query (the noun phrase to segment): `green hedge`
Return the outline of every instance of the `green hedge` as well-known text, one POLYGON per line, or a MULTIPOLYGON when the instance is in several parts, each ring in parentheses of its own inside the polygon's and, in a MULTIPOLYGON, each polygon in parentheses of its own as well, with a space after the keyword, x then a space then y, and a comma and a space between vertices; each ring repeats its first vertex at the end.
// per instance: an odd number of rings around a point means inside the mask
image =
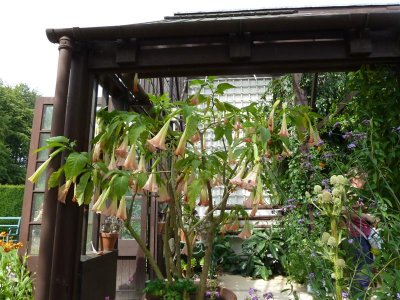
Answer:
POLYGON ((21 216, 22 212, 22 208, 24 192, 24 185, 0 185, 0 217, 17 217, 21 216))

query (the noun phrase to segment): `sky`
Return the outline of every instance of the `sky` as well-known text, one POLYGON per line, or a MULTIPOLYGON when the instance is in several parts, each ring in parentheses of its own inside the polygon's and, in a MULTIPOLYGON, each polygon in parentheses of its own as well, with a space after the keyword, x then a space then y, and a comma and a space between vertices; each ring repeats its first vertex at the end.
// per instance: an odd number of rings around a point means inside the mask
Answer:
POLYGON ((386 4, 400 4, 399 0, 311 0, 224 0, 199 0, 195 1, 185 0, 129 0, 63 0, 9 0, 1 2, 0 19, 0 78, 5 84, 13 86, 23 82, 43 96, 54 96, 58 56, 57 45, 49 42, 45 33, 46 28, 62 28, 122 25, 160 20, 177 12, 190 12, 243 9, 277 8, 300 7, 327 6, 386 4))

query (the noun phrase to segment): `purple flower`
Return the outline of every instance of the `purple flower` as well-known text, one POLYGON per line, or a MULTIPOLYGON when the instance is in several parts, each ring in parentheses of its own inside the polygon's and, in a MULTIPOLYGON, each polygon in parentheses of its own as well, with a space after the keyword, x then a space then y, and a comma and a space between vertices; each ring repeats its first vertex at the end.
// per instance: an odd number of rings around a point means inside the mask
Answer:
POLYGON ((318 140, 317 146, 320 146, 324 144, 324 142, 325 141, 321 140, 319 142, 318 140))
POLYGON ((295 208, 295 205, 290 204, 285 206, 284 207, 285 210, 290 210, 295 208))
POLYGON ((254 288, 249 288, 248 292, 250 296, 251 295, 253 295, 257 292, 256 291, 254 288))
POLYGON ((348 149, 353 150, 355 147, 356 149, 356 144, 354 143, 350 143, 347 147, 348 149))
POLYGON ((251 300, 259 300, 258 296, 257 295, 253 295, 255 296, 252 296, 251 300))
POLYGON ((333 126, 333 128, 336 128, 340 126, 342 124, 340 122, 336 122, 333 126))
POLYGON ((353 134, 352 132, 346 132, 343 136, 342 134, 342 138, 347 140, 348 139, 352 138, 353 134))
POLYGON ((324 187, 326 190, 329 186, 329 179, 323 179, 321 182, 321 183, 324 187))
POLYGON ((400 293, 399 291, 396 295, 396 299, 400 299, 400 293))
POLYGON ((287 203, 292 203, 296 201, 297 200, 293 198, 289 198, 287 201, 287 203))
POLYGON ((393 131, 393 132, 400 133, 400 127, 399 125, 396 129, 394 126, 393 131))
POLYGON ((205 296, 207 297, 205 298, 210 298, 211 296, 211 292, 210 291, 206 291, 205 296))
POLYGON ((349 293, 345 291, 343 291, 342 294, 343 299, 349 299, 349 293))
POLYGON ((301 224, 304 223, 304 219, 302 218, 297 221, 299 223, 297 224, 301 224))
POLYGON ((219 298, 220 296, 220 294, 217 290, 214 295, 215 295, 215 298, 219 298))
POLYGON ((313 272, 312 271, 309 275, 310 280, 316 279, 315 278, 315 273, 313 272))
POLYGON ((330 152, 328 152, 324 154, 323 157, 323 158, 328 159, 333 157, 333 154, 330 152))
POLYGON ((351 244, 355 241, 352 239, 348 239, 348 243, 351 244))
POLYGON ((264 294, 263 295, 264 300, 273 299, 273 295, 272 292, 268 292, 264 294))

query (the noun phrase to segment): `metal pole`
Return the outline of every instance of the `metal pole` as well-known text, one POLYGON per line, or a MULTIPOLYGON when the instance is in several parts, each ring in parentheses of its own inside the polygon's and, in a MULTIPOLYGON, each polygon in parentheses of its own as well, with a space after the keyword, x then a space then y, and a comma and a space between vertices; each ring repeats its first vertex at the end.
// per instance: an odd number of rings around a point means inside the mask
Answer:
MULTIPOLYGON (((45 300, 49 299, 50 281, 53 256, 54 224, 55 225, 58 192, 58 188, 51 189, 46 189, 43 206, 43 214, 38 263, 38 270, 36 284, 35 299, 45 300)), ((64 124, 68 91, 72 50, 72 40, 66 36, 59 39, 59 54, 58 67, 55 91, 55 95, 52 122, 51 136, 58 136, 64 134, 64 124)), ((58 155, 50 162, 47 173, 47 176, 60 167, 61 159, 58 155)))
MULTIPOLYGON (((83 223, 83 214, 84 206, 78 206, 78 204, 71 201, 71 192, 65 203, 57 202, 57 215, 55 227, 53 258, 50 291, 50 300, 71 300, 78 299, 78 288, 79 282, 78 274, 81 250, 83 223)), ((90 123, 92 119, 90 115, 91 111, 92 97, 91 98, 93 78, 89 76, 87 66, 86 51, 75 51, 73 55, 66 116, 64 135, 70 139, 77 141, 77 151, 87 151, 89 142, 90 123)))

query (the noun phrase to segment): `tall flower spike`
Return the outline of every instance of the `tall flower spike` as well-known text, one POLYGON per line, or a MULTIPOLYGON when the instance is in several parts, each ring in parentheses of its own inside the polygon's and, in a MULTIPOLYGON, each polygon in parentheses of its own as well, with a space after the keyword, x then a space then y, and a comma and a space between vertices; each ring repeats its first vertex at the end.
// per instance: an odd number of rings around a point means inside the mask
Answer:
POLYGON ((127 154, 128 144, 128 135, 125 135, 125 136, 119 147, 115 149, 115 156, 117 157, 126 158, 127 154))
POLYGON ((287 137, 289 136, 287 126, 286 118, 286 114, 285 110, 286 108, 286 104, 283 104, 283 116, 282 121, 281 128, 278 134, 279 134, 280 137, 287 137))
POLYGON ((151 139, 147 140, 146 145, 147 147, 151 152, 155 152, 157 150, 166 150, 165 141, 169 126, 170 122, 170 118, 164 125, 161 129, 156 136, 151 139))
POLYGON ((122 196, 116 215, 118 218, 125 221, 127 218, 126 204, 126 200, 125 196, 122 196))
POLYGON ((273 133, 274 127, 274 113, 275 109, 280 102, 280 100, 277 100, 273 105, 272 109, 269 115, 268 124, 269 129, 270 133, 273 133))
POLYGON ((156 180, 156 175, 155 173, 151 173, 147 181, 143 187, 143 190, 147 190, 146 191, 155 193, 158 192, 158 186, 156 180))
POLYGON ((138 169, 138 164, 136 158, 136 149, 135 145, 131 145, 131 147, 129 151, 125 161, 123 165, 123 168, 126 170, 134 170, 138 169))
POLYGON ((229 180, 230 183, 237 186, 241 186, 243 182, 243 180, 242 178, 244 174, 246 167, 244 163, 240 168, 237 174, 233 178, 229 180))

